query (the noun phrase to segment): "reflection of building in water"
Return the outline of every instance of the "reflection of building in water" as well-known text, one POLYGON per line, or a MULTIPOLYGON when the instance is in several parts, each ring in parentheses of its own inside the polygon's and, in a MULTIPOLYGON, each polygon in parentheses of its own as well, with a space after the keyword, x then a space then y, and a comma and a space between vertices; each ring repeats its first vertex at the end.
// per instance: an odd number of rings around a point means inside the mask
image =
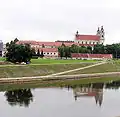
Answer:
POLYGON ((94 86, 92 85, 89 87, 78 87, 73 89, 73 93, 74 93, 75 100, 77 100, 78 97, 95 97, 96 104, 99 104, 101 106, 103 99, 103 88, 94 88, 94 86))

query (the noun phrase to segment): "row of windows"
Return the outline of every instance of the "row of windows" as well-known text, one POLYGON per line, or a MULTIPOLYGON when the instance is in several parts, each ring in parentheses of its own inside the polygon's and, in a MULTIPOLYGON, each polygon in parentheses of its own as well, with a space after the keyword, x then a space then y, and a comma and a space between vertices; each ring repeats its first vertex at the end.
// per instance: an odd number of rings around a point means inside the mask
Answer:
MULTIPOLYGON (((84 42, 82 40, 82 44, 100 44, 97 42, 86 42, 88 41, 84 42)), ((80 43, 79 41, 78 43, 80 43)))
POLYGON ((48 55, 52 54, 50 55, 54 54, 55 55, 57 53, 43 53, 48 55))
POLYGON ((55 48, 55 46, 46 46, 44 45, 40 46, 32 45, 32 47, 37 48, 55 48))

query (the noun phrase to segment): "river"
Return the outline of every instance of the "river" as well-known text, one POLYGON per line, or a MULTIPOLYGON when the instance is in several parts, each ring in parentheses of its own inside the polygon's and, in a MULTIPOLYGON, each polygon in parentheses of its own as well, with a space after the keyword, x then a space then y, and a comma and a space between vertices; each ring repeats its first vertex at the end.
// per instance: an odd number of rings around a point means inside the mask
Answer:
POLYGON ((85 84, 79 85, 70 87, 72 86, 53 88, 38 88, 32 89, 34 88, 28 89, 23 89, 8 91, 0 92, 0 109, 1 111, 0 116, 3 117, 113 117, 120 116, 120 90, 119 85, 120 87, 120 81, 114 81, 116 82, 103 83, 85 84))

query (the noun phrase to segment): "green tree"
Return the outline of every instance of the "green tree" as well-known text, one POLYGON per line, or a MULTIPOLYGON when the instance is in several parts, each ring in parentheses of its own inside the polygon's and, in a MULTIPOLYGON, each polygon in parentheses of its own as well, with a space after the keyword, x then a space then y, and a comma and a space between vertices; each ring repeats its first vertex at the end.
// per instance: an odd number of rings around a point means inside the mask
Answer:
POLYGON ((65 56, 64 50, 66 48, 64 46, 60 46, 59 48, 58 46, 58 51, 60 55, 61 59, 63 59, 61 58, 65 56))
POLYGON ((44 53, 42 49, 40 56, 42 59, 44 57, 44 53))
POLYGON ((104 54, 105 52, 105 48, 103 44, 98 44, 94 46, 93 53, 98 54, 104 54))
POLYGON ((20 45, 16 44, 16 41, 14 40, 15 41, 11 41, 11 42, 6 44, 7 54, 6 52, 6 57, 7 61, 14 62, 12 63, 19 62, 27 62, 31 60, 32 54, 32 50, 29 44, 23 44, 25 45, 21 44, 20 45))
POLYGON ((88 51, 87 47, 83 46, 82 46, 80 47, 79 48, 79 53, 88 53, 88 51))
POLYGON ((92 47, 90 46, 87 47, 88 53, 92 53, 92 47))
POLYGON ((40 52, 38 48, 37 55, 39 58, 40 56, 40 52))
POLYGON ((63 55, 67 58, 66 59, 69 57, 71 57, 70 47, 66 46, 65 48, 64 46, 64 51, 65 55, 63 55))

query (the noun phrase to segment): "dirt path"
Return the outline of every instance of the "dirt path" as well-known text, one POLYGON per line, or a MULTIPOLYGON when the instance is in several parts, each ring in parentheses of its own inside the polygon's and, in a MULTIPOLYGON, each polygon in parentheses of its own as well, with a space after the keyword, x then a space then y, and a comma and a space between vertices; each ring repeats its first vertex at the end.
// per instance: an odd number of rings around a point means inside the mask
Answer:
POLYGON ((78 63, 54 63, 48 64, 50 63, 46 64, 24 64, 26 65, 19 64, 8 64, 0 65, 0 67, 5 67, 18 66, 33 66, 46 65, 58 65, 71 64, 80 64, 89 63, 93 63, 94 64, 99 62, 80 62, 78 63))
POLYGON ((49 75, 46 76, 53 76, 60 75, 72 72, 81 70, 89 68, 96 66, 98 66, 106 63, 108 62, 103 62, 99 63, 91 65, 84 67, 75 69, 62 72, 49 75))

